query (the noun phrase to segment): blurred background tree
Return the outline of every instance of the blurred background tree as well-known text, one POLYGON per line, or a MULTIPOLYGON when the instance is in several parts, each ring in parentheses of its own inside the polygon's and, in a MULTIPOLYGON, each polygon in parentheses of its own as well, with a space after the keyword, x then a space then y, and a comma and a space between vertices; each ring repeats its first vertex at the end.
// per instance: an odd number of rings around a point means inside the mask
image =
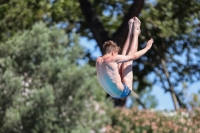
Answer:
MULTIPOLYGON (((192 98, 186 99, 185 95, 188 91, 190 84, 200 79, 199 71, 200 67, 199 53, 200 35, 200 3, 195 0, 184 0, 180 1, 172 0, 165 1, 157 0, 148 1, 140 0, 112 0, 108 1, 102 0, 97 1, 93 0, 76 0, 72 1, 68 0, 1 0, 0 5, 0 95, 0 132, 5 133, 21 132, 24 133, 29 132, 33 133, 44 132, 76 132, 115 132, 119 131, 128 132, 155 132, 199 132, 199 94, 192 94, 192 98), (96 40, 96 46, 101 52, 103 42, 112 39, 122 47, 126 38, 128 31, 128 20, 134 16, 138 16, 142 23, 141 28, 141 34, 139 38, 139 50, 143 47, 147 40, 152 37, 154 41, 153 47, 146 55, 134 62, 133 66, 134 74, 134 97, 130 97, 133 103, 128 110, 124 108, 114 108, 110 99, 106 98, 106 94, 97 81, 95 69, 95 59, 90 52, 79 45, 81 37, 85 37, 89 40, 96 40), (175 115, 171 115, 171 112, 167 113, 170 117, 166 116, 166 113, 154 113, 150 110, 138 110, 131 107, 136 107, 140 109, 141 104, 148 108, 155 108, 159 102, 151 93, 153 85, 159 85, 162 90, 171 94, 176 111, 180 108, 192 109, 195 114, 191 115, 182 116, 185 112, 175 115)), ((118 106, 125 107, 126 99, 121 100, 114 100, 114 106, 118 106)))
POLYGON ((105 99, 105 92, 99 87, 94 68, 86 64, 80 64, 80 60, 84 55, 84 49, 79 44, 79 39, 78 35, 74 34, 68 38, 63 30, 53 27, 50 29, 46 27, 46 25, 40 22, 35 24, 31 30, 26 30, 23 32, 17 33, 6 41, 1 43, 0 44, 0 76, 1 74, 0 83, 0 132, 3 133, 17 133, 21 132, 24 133, 29 132, 33 133, 46 132, 52 133, 59 132, 88 132, 92 131, 96 132, 100 132, 101 128, 110 123, 110 119, 108 116, 107 108, 112 106, 111 102, 105 99))
POLYGON ((200 28, 199 30, 200 22, 200 12, 199 8, 200 3, 194 1, 190 1, 186 0, 180 2, 172 0, 165 2, 158 0, 154 4, 150 3, 147 3, 144 9, 141 14, 142 14, 141 20, 142 22, 146 21, 146 23, 142 26, 142 30, 147 31, 142 34, 141 40, 145 41, 147 38, 154 37, 154 43, 153 47, 149 53, 142 57, 148 59, 148 61, 139 59, 141 63, 145 64, 144 69, 146 70, 152 68, 155 75, 156 75, 155 82, 159 84, 163 88, 165 92, 170 92, 173 100, 175 109, 182 108, 187 108, 187 103, 184 102, 183 88, 182 84, 189 84, 200 80, 200 74, 196 72, 200 70, 199 59, 199 52, 200 48, 199 44, 200 40, 199 38, 200 34, 200 28))
MULTIPOLYGON (((190 0, 179 1, 171 0, 166 1, 154 0, 151 1, 137 0, 132 1, 128 0, 94 1, 96 0, 77 0, 73 1, 65 0, 58 0, 46 1, 48 0, 36 1, 27 0, 18 1, 12 0, 8 1, 2 0, 0 3, 1 16, 0 37, 2 41, 6 40, 18 31, 30 28, 36 22, 40 20, 44 21, 50 27, 56 24, 60 28, 64 29, 67 35, 70 36, 74 32, 78 32, 81 37, 86 37, 89 39, 93 39, 97 42, 97 46, 102 52, 102 45, 104 41, 111 39, 118 43, 122 48, 127 35, 128 27, 127 23, 129 19, 134 16, 138 16, 141 20, 142 24, 141 29, 142 30, 140 38, 140 48, 144 46, 143 44, 152 36, 154 40, 154 47, 145 56, 134 62, 133 66, 134 66, 134 91, 138 93, 137 97, 145 90, 152 86, 152 84, 158 84, 163 91, 168 92, 172 95, 175 109, 182 107, 187 107, 179 85, 183 83, 190 84, 199 80, 200 74, 195 72, 200 70, 199 63, 199 27, 199 16, 200 18, 199 2, 194 0, 190 1, 190 0), (149 82, 147 76, 151 74, 155 75, 153 81, 149 82)), ((88 53, 84 56, 89 59, 89 64, 93 66, 95 59, 91 57, 91 53, 88 53)), ((120 106, 124 107, 126 100, 115 100, 115 106, 120 106)), ((142 102, 139 96, 137 101, 142 102)))

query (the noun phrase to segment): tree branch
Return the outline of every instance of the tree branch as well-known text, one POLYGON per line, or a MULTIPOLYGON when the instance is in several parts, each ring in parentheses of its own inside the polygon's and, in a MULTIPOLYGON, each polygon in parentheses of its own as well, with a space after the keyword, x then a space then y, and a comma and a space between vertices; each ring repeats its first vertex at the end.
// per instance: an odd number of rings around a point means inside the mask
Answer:
POLYGON ((103 51, 102 47, 104 42, 110 39, 109 38, 107 31, 105 31, 105 30, 102 23, 100 21, 97 14, 96 13, 89 0, 79 0, 80 6, 80 7, 85 18, 89 27, 89 28, 91 31, 93 35, 95 40, 96 40, 99 47, 102 53, 103 53, 103 51))
MULTIPOLYGON (((165 58, 165 54, 164 56, 165 51, 160 51, 158 47, 155 45, 154 46, 155 51, 159 54, 157 55, 160 55, 160 60, 162 67, 163 68, 161 68, 164 73, 165 77, 166 77, 166 81, 169 87, 169 89, 165 88, 167 87, 164 88, 166 92, 167 89, 171 94, 174 105, 175 110, 179 109, 178 108, 178 102, 180 102, 176 99, 178 99, 178 97, 175 93, 173 86, 170 80, 170 76, 168 71, 167 68, 165 58)), ((164 49, 165 45, 165 44, 162 40, 162 49, 164 49)), ((160 74, 161 81, 165 81, 162 79, 162 77, 160 74)), ((162 83, 164 87, 164 82, 162 82, 162 83)), ((182 104, 180 103, 179 103, 180 106, 182 104)))
POLYGON ((140 100, 140 96, 134 91, 132 90, 131 94, 136 100, 143 108, 144 109, 146 109, 146 107, 144 103, 140 100))
POLYGON ((178 101, 174 91, 173 85, 172 87, 170 80, 169 79, 169 74, 167 70, 166 63, 165 65, 165 61, 162 57, 161 61, 162 67, 167 80, 169 87, 169 91, 170 89, 171 94, 175 109, 177 112, 178 106, 178 101))
POLYGON ((138 16, 141 11, 142 8, 144 4, 145 0, 134 0, 134 2, 131 6, 128 13, 125 16, 122 23, 116 32, 113 34, 112 38, 122 49, 123 47, 123 46, 126 40, 128 33, 128 22, 132 17, 137 16, 138 16))

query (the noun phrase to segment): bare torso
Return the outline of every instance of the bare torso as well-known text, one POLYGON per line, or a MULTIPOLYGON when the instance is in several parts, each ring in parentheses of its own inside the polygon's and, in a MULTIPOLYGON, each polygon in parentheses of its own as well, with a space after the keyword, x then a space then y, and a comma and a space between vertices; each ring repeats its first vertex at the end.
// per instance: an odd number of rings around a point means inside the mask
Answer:
POLYGON ((107 93, 114 97, 116 97, 120 96, 124 88, 123 83, 122 85, 121 77, 118 71, 118 64, 116 62, 108 61, 108 58, 105 58, 104 56, 102 57, 98 57, 96 61, 96 65, 97 75, 99 81, 101 85, 105 90, 107 93))

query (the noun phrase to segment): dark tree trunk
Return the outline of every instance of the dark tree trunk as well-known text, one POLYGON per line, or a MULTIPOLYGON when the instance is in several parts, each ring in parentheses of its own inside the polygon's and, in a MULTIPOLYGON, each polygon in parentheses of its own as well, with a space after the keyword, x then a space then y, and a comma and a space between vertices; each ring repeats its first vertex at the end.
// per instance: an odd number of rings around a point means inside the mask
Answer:
POLYGON ((123 46, 126 40, 128 33, 128 22, 131 18, 136 16, 137 18, 144 4, 144 0, 134 0, 134 2, 131 6, 128 13, 125 16, 121 25, 120 26, 113 35, 112 38, 122 49, 123 47, 123 46))
POLYGON ((101 51, 102 52, 103 52, 102 47, 103 47, 103 43, 108 40, 109 40, 108 32, 107 32, 103 26, 103 25, 100 21, 97 14, 96 13, 89 0, 79 0, 80 6, 81 9, 86 21, 87 21, 88 26, 92 33, 94 38, 96 41, 101 51))

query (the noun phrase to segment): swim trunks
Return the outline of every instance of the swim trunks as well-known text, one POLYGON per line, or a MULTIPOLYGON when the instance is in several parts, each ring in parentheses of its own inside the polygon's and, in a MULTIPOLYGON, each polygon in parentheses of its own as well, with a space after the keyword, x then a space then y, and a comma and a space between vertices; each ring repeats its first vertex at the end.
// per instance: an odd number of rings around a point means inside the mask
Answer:
POLYGON ((125 98, 130 95, 131 91, 126 84, 123 83, 124 87, 124 89, 122 93, 119 97, 113 97, 119 99, 121 98, 125 98))

